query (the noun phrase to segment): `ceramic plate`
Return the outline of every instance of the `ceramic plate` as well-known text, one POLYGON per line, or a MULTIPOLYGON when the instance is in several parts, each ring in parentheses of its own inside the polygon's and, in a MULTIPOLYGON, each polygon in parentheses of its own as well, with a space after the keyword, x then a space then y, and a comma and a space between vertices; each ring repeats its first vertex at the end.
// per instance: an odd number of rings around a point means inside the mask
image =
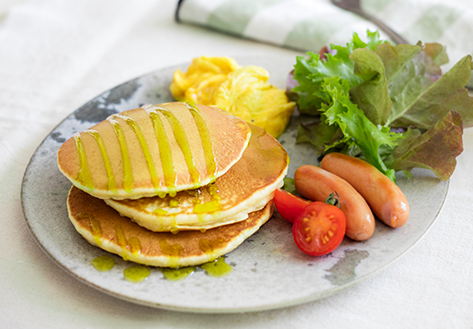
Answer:
MULTIPOLYGON (((337 250, 325 257, 310 257, 299 251, 292 240, 291 225, 276 214, 256 233, 235 250, 226 255, 226 262, 233 267, 233 272, 221 278, 210 277, 204 270, 198 270, 184 280, 176 281, 167 281, 159 269, 151 267, 151 275, 142 283, 131 283, 125 280, 123 272, 131 264, 114 255, 116 266, 108 272, 98 272, 91 264, 92 259, 107 253, 87 243, 75 230, 69 221, 66 206, 67 193, 72 184, 59 172, 56 163, 56 153, 62 143, 76 132, 84 130, 114 113, 138 107, 144 104, 168 102, 173 100, 169 90, 172 74, 177 67, 169 67, 132 80, 116 87, 95 98, 70 115, 51 132, 35 152, 25 172, 22 189, 22 200, 25 217, 34 237, 47 254, 61 267, 78 279, 104 292, 129 301, 159 308, 191 312, 225 313, 263 310, 283 307, 319 299, 341 291, 384 270, 412 247, 431 227, 443 205, 448 189, 448 182, 441 182, 429 171, 415 170, 411 180, 399 174, 398 183, 406 195, 411 207, 410 219, 401 229, 390 229, 379 221, 373 238, 365 242, 356 242, 345 239, 337 250)), ((309 145, 295 144, 296 127, 301 118, 295 115, 288 131, 279 139, 290 155, 291 163, 288 176, 293 177, 294 170, 301 164, 317 164, 316 153, 309 145)), ((284 89, 287 73, 292 67, 292 60, 281 58, 242 58, 237 61, 244 65, 252 64, 264 66, 271 74, 270 82, 284 89)))

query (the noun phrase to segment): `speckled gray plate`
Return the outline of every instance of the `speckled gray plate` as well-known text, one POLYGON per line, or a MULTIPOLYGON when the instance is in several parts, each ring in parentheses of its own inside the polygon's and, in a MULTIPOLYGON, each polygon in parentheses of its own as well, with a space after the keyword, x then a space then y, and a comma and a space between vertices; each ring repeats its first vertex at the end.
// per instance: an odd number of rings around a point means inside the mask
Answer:
MULTIPOLYGON (((411 217, 402 228, 393 230, 378 221, 375 235, 368 241, 361 243, 346 239, 336 251, 324 257, 310 257, 299 251, 293 242, 290 224, 276 215, 255 234, 227 256, 226 260, 234 269, 230 275, 219 278, 209 276, 203 271, 197 271, 184 280, 174 282, 165 280, 159 269, 151 268, 151 274, 146 281, 136 284, 124 280, 123 271, 131 264, 115 256, 117 264, 110 272, 98 272, 91 266, 91 261, 105 252, 88 244, 74 229, 68 219, 66 204, 67 192, 72 184, 58 171, 56 163, 56 153, 62 143, 76 132, 86 129, 113 113, 138 107, 144 104, 172 101, 169 87, 175 66, 153 72, 120 85, 95 98, 70 115, 51 132, 35 152, 25 172, 22 189, 22 199, 24 214, 31 231, 39 244, 52 259, 73 276, 105 293, 134 302, 160 308, 191 312, 222 313, 252 311, 278 308, 319 299, 341 291, 385 269, 409 250, 431 227, 443 205, 448 189, 448 182, 441 182, 432 173, 422 170, 416 170, 412 179, 408 180, 402 174, 398 178, 398 182, 407 197, 411 207, 411 217)), ((294 145, 297 123, 301 118, 294 117, 288 131, 279 139, 290 155, 291 163, 288 177, 292 176, 298 165, 317 162, 315 153, 309 145, 294 145)), ((271 83, 284 88, 286 76, 292 65, 292 58, 238 58, 239 63, 261 65, 271 73, 271 83)))

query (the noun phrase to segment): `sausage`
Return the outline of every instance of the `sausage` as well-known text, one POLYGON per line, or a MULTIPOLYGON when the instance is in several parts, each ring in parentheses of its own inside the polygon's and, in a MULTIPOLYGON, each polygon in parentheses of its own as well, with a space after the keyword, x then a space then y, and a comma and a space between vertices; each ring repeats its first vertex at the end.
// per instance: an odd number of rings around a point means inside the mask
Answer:
POLYGON ((385 175, 372 165, 361 159, 339 153, 329 153, 322 159, 321 164, 322 168, 339 176, 349 182, 366 200, 377 217, 390 227, 397 228, 403 225, 407 220, 409 216, 409 204, 404 194, 398 186, 385 175))
POLYGON ((298 193, 305 198, 315 201, 324 201, 331 193, 335 192, 339 195, 340 209, 344 212, 346 219, 346 236, 354 240, 361 241, 369 239, 375 231, 375 218, 369 206, 361 195, 347 182, 341 178, 331 173, 316 166, 310 165, 303 165, 296 170, 294 176, 295 186, 298 193))

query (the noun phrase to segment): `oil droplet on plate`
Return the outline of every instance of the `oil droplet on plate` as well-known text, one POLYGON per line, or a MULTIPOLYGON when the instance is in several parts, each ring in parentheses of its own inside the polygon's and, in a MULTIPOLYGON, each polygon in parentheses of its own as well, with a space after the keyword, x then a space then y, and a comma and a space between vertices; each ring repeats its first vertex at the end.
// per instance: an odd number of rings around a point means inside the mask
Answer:
POLYGON ((124 271, 124 276, 126 280, 132 283, 138 283, 143 281, 147 279, 150 274, 150 269, 147 267, 139 265, 135 265, 127 268, 124 271))
POLYGON ((115 263, 115 259, 110 256, 105 255, 103 256, 99 256, 93 259, 91 263, 95 269, 101 272, 105 272, 110 270, 114 267, 115 263))
POLYGON ((206 271, 206 272, 209 276, 216 277, 220 277, 225 276, 232 272, 234 270, 233 269, 230 265, 225 262, 225 257, 223 256, 221 257, 220 257, 216 260, 212 262, 206 263, 200 266, 206 271))
POLYGON ((182 280, 186 278, 190 275, 196 270, 196 266, 191 266, 189 267, 185 267, 176 269, 168 268, 160 268, 160 269, 164 276, 164 278, 170 281, 177 281, 182 280))

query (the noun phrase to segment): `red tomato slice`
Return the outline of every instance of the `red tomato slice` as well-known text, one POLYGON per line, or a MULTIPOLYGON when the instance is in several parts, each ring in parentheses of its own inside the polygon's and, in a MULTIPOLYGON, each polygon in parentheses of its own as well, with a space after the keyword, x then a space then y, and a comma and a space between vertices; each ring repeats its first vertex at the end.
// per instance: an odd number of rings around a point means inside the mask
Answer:
POLYGON ((337 207, 321 202, 313 202, 306 206, 294 222, 293 229, 293 235, 296 245, 304 252, 309 255, 318 256, 329 253, 336 249, 340 244, 344 237, 346 229, 346 221, 344 213, 337 207))
POLYGON ((304 199, 283 190, 277 189, 274 196, 275 206, 280 215, 289 222, 293 223, 296 218, 302 211, 311 201, 304 199))

